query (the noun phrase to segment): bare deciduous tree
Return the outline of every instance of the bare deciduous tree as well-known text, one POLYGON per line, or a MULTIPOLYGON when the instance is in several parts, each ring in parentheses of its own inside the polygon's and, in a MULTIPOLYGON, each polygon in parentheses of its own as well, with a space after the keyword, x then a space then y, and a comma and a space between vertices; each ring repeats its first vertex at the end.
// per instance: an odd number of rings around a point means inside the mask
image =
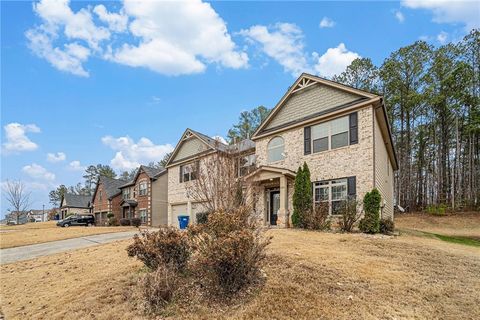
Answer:
POLYGON ((201 203, 206 212, 225 211, 229 212, 241 206, 245 206, 251 209, 254 207, 255 195, 255 185, 251 183, 245 183, 242 178, 238 178, 237 153, 233 151, 225 152, 218 151, 218 152, 203 158, 196 163, 196 168, 194 171, 195 178, 187 183, 187 196, 196 202, 201 203))
POLYGON ((7 202, 13 207, 12 213, 16 220, 17 224, 19 223, 19 219, 22 213, 25 213, 29 208, 31 204, 30 199, 30 192, 27 192, 26 186, 23 182, 19 180, 13 181, 7 180, 5 185, 3 189, 7 202))

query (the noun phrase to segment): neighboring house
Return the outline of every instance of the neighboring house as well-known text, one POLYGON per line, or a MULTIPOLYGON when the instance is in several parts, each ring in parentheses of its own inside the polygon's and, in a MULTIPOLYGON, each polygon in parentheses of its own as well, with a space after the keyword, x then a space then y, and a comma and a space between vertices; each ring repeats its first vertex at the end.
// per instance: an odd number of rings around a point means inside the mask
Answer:
POLYGON ((68 216, 78 214, 83 214, 90 213, 91 196, 87 195, 80 195, 68 193, 65 193, 61 200, 60 209, 60 214, 59 218, 62 219, 66 218, 68 216))
POLYGON ((16 211, 10 211, 10 213, 6 214, 5 219, 8 222, 12 222, 17 223, 17 217, 18 219, 18 224, 24 224, 28 222, 28 211, 20 211, 22 212, 16 211))
POLYGON ((28 221, 41 222, 49 221, 48 220, 48 214, 49 210, 29 210, 27 213, 28 221))
POLYGON ((261 186, 260 196, 255 209, 266 225, 288 226, 293 212, 292 201, 296 171, 305 161, 309 166, 315 203, 325 202, 329 204, 330 214, 334 215, 342 202, 349 196, 361 201, 366 193, 374 188, 378 189, 382 196, 381 217, 393 219, 393 172, 398 169, 397 161, 385 108, 382 97, 377 95, 307 74, 302 74, 289 89, 252 136, 256 144, 257 169, 245 178, 250 181, 254 181, 261 186))
POLYGON ((139 167, 133 180, 120 186, 122 196, 122 200, 120 204, 121 208, 121 217, 129 219, 135 217, 140 218, 143 225, 156 226, 167 225, 168 221, 167 216, 168 193, 167 189, 168 185, 168 173, 166 169, 162 168, 154 168, 143 165, 139 167))
POLYGON ((255 164, 255 144, 250 140, 245 140, 233 146, 226 145, 219 141, 191 129, 186 129, 171 155, 166 165, 168 172, 168 224, 178 226, 178 216, 182 215, 186 215, 190 217, 190 221, 195 222, 196 214, 205 210, 201 204, 188 197, 187 190, 187 186, 189 182, 197 178, 197 173, 203 161, 217 152, 231 152, 235 153, 237 161, 236 169, 239 177, 251 172, 255 164))
POLYGON ((118 222, 122 215, 122 210, 121 206, 122 198, 120 187, 128 182, 120 179, 115 179, 104 176, 100 176, 97 182, 92 198, 92 212, 95 216, 95 221, 96 225, 104 225, 108 222, 107 213, 113 213, 118 222))

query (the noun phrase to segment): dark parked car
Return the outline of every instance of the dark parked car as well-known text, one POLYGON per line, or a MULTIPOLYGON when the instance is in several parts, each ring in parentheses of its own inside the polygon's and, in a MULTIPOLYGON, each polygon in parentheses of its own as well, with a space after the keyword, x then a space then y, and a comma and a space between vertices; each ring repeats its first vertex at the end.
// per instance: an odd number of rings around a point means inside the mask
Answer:
POLYGON ((93 226, 95 223, 95 219, 93 215, 73 215, 75 216, 70 216, 64 219, 57 222, 57 226, 63 227, 76 226, 93 226))

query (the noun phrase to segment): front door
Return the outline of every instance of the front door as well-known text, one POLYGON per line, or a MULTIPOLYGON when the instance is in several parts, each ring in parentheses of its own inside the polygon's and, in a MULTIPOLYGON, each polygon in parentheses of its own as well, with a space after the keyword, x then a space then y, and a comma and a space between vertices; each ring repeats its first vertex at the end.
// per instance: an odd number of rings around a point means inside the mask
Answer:
POLYGON ((270 203, 269 208, 270 224, 273 225, 277 225, 278 211, 280 207, 280 191, 271 191, 270 194, 270 203))

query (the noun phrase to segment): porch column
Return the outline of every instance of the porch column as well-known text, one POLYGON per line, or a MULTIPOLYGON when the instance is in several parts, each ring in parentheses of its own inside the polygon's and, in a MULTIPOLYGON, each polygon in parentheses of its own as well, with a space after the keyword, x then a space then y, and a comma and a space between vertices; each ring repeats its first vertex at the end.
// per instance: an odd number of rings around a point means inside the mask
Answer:
POLYGON ((288 202, 288 198, 287 179, 283 174, 280 178, 280 206, 278 212, 278 216, 280 216, 284 225, 284 226, 288 227, 289 223, 287 214, 288 202))
POLYGON ((187 204, 187 214, 190 218, 190 222, 188 223, 192 224, 194 223, 194 219, 192 209, 192 205, 191 201, 188 201, 187 204))

